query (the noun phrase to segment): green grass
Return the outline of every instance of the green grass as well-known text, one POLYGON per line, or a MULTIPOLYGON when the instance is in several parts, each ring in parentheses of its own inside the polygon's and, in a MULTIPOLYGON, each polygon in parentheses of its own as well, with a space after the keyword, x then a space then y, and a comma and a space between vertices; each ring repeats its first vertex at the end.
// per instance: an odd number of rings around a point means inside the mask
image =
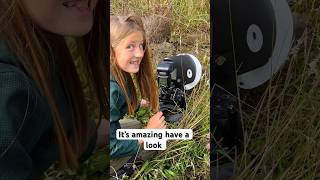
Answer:
POLYGON ((242 102, 244 123, 246 129, 245 136, 245 145, 244 152, 237 159, 236 164, 237 170, 235 179, 319 179, 320 177, 320 117, 320 66, 319 62, 320 56, 319 21, 320 17, 319 10, 319 2, 316 8, 316 1, 301 0, 296 2, 293 6, 294 11, 306 14, 309 19, 309 22, 304 35, 296 38, 289 56, 290 61, 285 66, 282 70, 267 86, 264 92, 259 96, 249 95, 257 104, 242 102))
POLYGON ((172 31, 173 35, 187 35, 191 33, 200 32, 205 32, 209 37, 209 32, 210 24, 209 20, 210 12, 210 4, 208 0, 173 0, 171 1, 167 0, 161 1, 154 0, 150 0, 143 2, 136 0, 125 0, 119 1, 115 0, 111 0, 111 15, 120 14, 125 14, 132 13, 144 16, 156 15, 162 17, 169 18, 171 21, 174 28, 172 31), (173 14, 169 17, 165 16, 168 14, 173 14))
MULTIPOLYGON (((178 125, 168 124, 168 128, 189 128, 193 129, 193 140, 175 141, 168 141, 167 148, 165 151, 161 151, 155 158, 145 163, 134 176, 134 178, 147 179, 168 179, 172 178, 179 179, 200 177, 204 179, 209 179, 209 166, 210 162, 209 153, 205 146, 208 141, 206 137, 209 130, 209 103, 202 103, 204 102, 208 102, 209 96, 209 79, 208 74, 204 74, 203 79, 200 84, 189 96, 187 100, 188 108, 183 112, 184 118, 178 125)), ((144 118, 152 116, 144 109, 136 113, 136 118, 144 123, 147 118, 144 118)))
POLYGON ((78 180, 105 180, 107 176, 108 168, 108 155, 105 153, 108 152, 106 148, 98 148, 100 149, 96 149, 88 160, 81 164, 80 168, 78 170, 62 169, 60 168, 56 165, 51 166, 44 174, 43 177, 44 180, 78 180))

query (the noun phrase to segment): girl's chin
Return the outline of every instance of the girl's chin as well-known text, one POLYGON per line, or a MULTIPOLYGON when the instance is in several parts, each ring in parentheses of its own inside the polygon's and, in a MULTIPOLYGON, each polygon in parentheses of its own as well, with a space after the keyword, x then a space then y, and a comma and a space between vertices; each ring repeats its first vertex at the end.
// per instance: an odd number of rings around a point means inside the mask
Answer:
POLYGON ((139 68, 132 68, 125 70, 127 73, 133 73, 131 74, 139 72, 139 68))

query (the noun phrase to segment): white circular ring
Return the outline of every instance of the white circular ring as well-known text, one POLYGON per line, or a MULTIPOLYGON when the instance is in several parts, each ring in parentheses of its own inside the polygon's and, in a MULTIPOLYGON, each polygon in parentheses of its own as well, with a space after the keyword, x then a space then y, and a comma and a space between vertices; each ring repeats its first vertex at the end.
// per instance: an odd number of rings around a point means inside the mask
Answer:
POLYGON ((187 76, 188 78, 192 78, 192 71, 193 70, 189 69, 187 71, 187 76))
POLYGON ((255 53, 261 50, 263 43, 263 35, 261 29, 255 24, 251 24, 253 25, 250 25, 247 31, 247 44, 250 50, 251 51, 255 53))

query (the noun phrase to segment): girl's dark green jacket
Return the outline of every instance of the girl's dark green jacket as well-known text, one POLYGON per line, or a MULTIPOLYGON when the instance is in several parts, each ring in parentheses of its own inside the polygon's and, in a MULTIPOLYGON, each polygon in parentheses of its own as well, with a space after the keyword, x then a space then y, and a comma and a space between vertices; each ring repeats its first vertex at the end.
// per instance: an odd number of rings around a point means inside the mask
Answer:
MULTIPOLYGON (((31 180, 38 179, 44 171, 58 159, 57 145, 55 142, 55 136, 53 128, 53 122, 50 109, 46 98, 41 94, 34 81, 27 76, 15 55, 10 51, 5 42, 0 40, 0 180, 31 180)), ((59 77, 58 67, 53 67, 54 90, 56 99, 63 119, 64 126, 68 133, 72 130, 70 121, 71 117, 71 113, 64 90, 63 85, 59 77)), ((96 138, 96 133, 95 131, 86 153, 83 154, 80 161, 88 158, 95 146, 96 138)), ((92 127, 94 127, 94 121, 92 121, 92 127)))
POLYGON ((117 140, 116 137, 116 130, 121 128, 119 121, 121 119, 128 113, 128 107, 126 102, 124 93, 121 89, 119 85, 116 81, 112 75, 110 75, 110 159, 118 158, 133 155, 137 153, 139 145, 137 140, 117 140))

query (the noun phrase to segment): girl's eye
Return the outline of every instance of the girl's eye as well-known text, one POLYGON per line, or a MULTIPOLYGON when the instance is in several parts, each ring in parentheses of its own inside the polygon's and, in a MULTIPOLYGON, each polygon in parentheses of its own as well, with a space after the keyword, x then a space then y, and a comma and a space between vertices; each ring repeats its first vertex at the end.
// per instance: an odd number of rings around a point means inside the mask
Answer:
POLYGON ((127 47, 127 49, 132 50, 134 49, 134 45, 133 44, 129 44, 127 47))
POLYGON ((69 1, 64 1, 62 4, 63 6, 68 7, 72 7, 76 6, 76 2, 79 0, 67 0, 69 1))
POLYGON ((145 50, 144 44, 139 44, 139 48, 142 50, 145 50))

